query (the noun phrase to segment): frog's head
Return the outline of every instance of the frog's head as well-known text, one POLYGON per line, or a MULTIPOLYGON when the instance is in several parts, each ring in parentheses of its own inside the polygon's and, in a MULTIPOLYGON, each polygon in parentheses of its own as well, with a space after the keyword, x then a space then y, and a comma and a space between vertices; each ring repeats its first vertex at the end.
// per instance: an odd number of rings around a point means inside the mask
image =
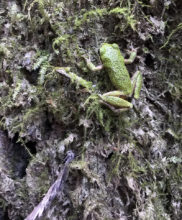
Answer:
POLYGON ((105 55, 106 57, 110 55, 108 54, 114 54, 112 53, 119 50, 119 46, 115 43, 111 44, 107 43, 103 43, 100 49, 100 52, 101 60, 105 55))

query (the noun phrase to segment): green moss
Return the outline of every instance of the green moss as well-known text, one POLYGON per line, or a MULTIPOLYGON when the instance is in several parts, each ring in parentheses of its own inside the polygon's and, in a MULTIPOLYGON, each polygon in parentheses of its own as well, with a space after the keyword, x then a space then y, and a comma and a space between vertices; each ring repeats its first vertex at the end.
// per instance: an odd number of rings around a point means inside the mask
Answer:
POLYGON ((129 166, 131 170, 130 173, 131 175, 136 176, 134 177, 140 176, 147 173, 147 169, 144 163, 140 163, 133 155, 132 152, 129 152, 128 159, 129 166))
POLYGON ((178 31, 182 29, 182 23, 179 23, 175 29, 173 29, 167 38, 166 42, 164 44, 160 49, 162 49, 166 47, 169 43, 170 40, 174 34, 178 31))
POLYGON ((1 211, 5 212, 6 209, 8 205, 6 201, 2 198, 0 198, 0 207, 1 211))
MULTIPOLYGON (((40 13, 45 21, 49 21, 49 14, 46 9, 48 7, 49 1, 47 0, 34 0, 29 6, 28 11, 29 9, 29 13, 30 12, 35 4, 38 4, 38 8, 40 13)), ((25 4, 26 6, 26 3, 25 4)))
POLYGON ((7 47, 5 43, 1 43, 0 46, 0 58, 2 56, 9 57, 11 53, 9 49, 7 47))
POLYGON ((70 168, 75 170, 79 170, 88 178, 89 178, 92 183, 95 183, 96 182, 99 187, 100 185, 100 181, 99 176, 90 170, 88 166, 88 163, 82 160, 78 160, 80 161, 75 161, 70 164, 70 168))
POLYGON ((124 16, 123 17, 126 21, 126 25, 129 25, 134 31, 136 30, 136 26, 137 22, 134 17, 135 17, 134 13, 133 15, 130 9, 128 8, 123 7, 125 8, 116 7, 118 8, 115 8, 109 11, 109 15, 110 14, 116 15, 118 18, 122 19, 121 18, 120 16, 124 16))
POLYGON ((71 37, 71 35, 66 34, 64 35, 59 36, 55 39, 54 40, 52 46, 54 50, 55 53, 58 54, 59 54, 59 50, 55 48, 58 47, 62 44, 66 44, 67 48, 69 45, 69 41, 71 37))
POLYGON ((18 95, 21 91, 22 87, 22 80, 18 80, 15 88, 13 92, 12 97, 13 101, 16 101, 16 99, 18 95))
POLYGON ((25 123, 29 122, 35 117, 40 114, 41 111, 42 113, 43 109, 42 107, 44 106, 38 105, 37 106, 30 108, 26 111, 23 117, 23 123, 25 123))
POLYGON ((84 104, 84 106, 87 106, 87 113, 86 111, 87 118, 91 118, 93 115, 96 116, 97 119, 103 127, 107 130, 109 130, 110 121, 105 120, 105 116, 107 116, 107 110, 103 109, 101 106, 100 101, 99 103, 100 99, 99 96, 96 94, 91 94, 86 100, 84 104))
POLYGON ((35 70, 39 70, 39 74, 38 83, 39 85, 43 85, 44 84, 45 76, 49 69, 51 69, 50 62, 49 64, 50 54, 46 51, 38 51, 36 55, 36 61, 33 65, 33 69, 35 70))
POLYGON ((114 153, 112 156, 112 157, 109 164, 110 169, 109 174, 107 178, 108 183, 109 182, 116 176, 119 178, 121 173, 120 166, 122 158, 122 155, 117 153, 114 153))
POLYGON ((94 20, 100 18, 98 17, 102 17, 108 13, 106 8, 102 8, 104 9, 99 9, 87 11, 81 16, 83 18, 79 19, 80 18, 76 17, 75 22, 75 28, 77 28, 81 26, 85 23, 88 23, 94 20))
POLYGON ((134 30, 136 30, 136 25, 137 21, 134 18, 134 14, 132 14, 130 9, 125 7, 123 8, 117 7, 115 8, 110 10, 110 11, 106 8, 101 9, 97 9, 84 12, 81 19, 77 16, 76 17, 75 22, 75 26, 76 30, 79 26, 80 27, 86 23, 89 23, 94 21, 105 16, 115 15, 116 16, 120 19, 121 19, 121 15, 126 21, 127 25, 132 26, 130 27, 134 30))
POLYGON ((82 86, 88 90, 88 91, 92 91, 93 89, 93 87, 92 82, 86 80, 76 74, 72 72, 71 72, 69 67, 56 67, 55 70, 56 71, 69 78, 70 78, 72 83, 76 83, 78 87, 79 86, 82 86))
POLYGON ((40 173, 40 177, 39 179, 40 181, 38 191, 40 196, 45 195, 50 187, 50 185, 48 179, 50 178, 48 178, 50 174, 49 174, 47 169, 44 170, 44 171, 40 173))

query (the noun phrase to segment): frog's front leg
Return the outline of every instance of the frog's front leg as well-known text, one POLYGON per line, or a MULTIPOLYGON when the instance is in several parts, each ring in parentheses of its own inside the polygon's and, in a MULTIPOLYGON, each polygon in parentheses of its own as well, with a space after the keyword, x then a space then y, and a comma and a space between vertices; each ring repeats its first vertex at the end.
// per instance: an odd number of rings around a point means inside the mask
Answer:
POLYGON ((130 64, 134 62, 135 59, 137 54, 137 50, 134 50, 130 52, 130 57, 128 59, 124 59, 124 63, 126 64, 130 64))
POLYGON ((90 70, 96 72, 94 71, 99 71, 103 69, 103 65, 100 65, 96 66, 88 59, 83 56, 82 56, 86 62, 87 66, 89 69, 90 70))

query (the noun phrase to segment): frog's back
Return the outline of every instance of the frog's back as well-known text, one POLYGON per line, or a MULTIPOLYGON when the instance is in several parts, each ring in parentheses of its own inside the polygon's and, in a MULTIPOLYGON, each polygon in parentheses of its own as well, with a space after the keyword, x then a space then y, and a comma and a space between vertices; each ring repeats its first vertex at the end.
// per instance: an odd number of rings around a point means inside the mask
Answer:
POLYGON ((132 88, 129 74, 127 70, 124 62, 124 58, 121 53, 117 44, 106 44, 105 42, 101 48, 100 52, 101 54, 101 59, 104 66, 104 67, 108 73, 111 81, 114 86, 119 90, 121 90, 125 91, 126 94, 130 95, 132 90, 132 88))

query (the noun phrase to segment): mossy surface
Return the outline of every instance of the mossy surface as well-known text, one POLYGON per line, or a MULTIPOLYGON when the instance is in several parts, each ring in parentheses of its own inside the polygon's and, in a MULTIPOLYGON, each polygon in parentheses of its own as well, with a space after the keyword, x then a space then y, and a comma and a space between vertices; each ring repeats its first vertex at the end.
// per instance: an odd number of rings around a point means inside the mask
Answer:
POLYGON ((139 219, 143 220, 152 219, 182 219, 181 189, 182 175, 181 129, 182 89, 181 59, 182 55, 182 20, 181 16, 182 4, 178 1, 136 1, 132 0, 124 1, 105 0, 101 1, 93 0, 86 1, 61 0, 32 0, 8 1, 0 2, 0 123, 1 127, 0 138, 0 217, 12 219, 24 219, 41 200, 63 167, 66 151, 70 149, 76 154, 75 160, 70 166, 68 180, 60 198, 57 198, 47 210, 46 219, 82 219, 139 219), (138 100, 131 100, 134 109, 118 114, 100 103, 99 95, 114 90, 106 71, 92 72, 87 69, 83 56, 89 58, 96 65, 101 63, 98 51, 101 45, 105 42, 111 44, 116 43, 127 59, 128 51, 137 48, 137 56, 135 62, 126 66, 131 77, 138 69, 142 74, 144 79, 141 94, 138 100))

